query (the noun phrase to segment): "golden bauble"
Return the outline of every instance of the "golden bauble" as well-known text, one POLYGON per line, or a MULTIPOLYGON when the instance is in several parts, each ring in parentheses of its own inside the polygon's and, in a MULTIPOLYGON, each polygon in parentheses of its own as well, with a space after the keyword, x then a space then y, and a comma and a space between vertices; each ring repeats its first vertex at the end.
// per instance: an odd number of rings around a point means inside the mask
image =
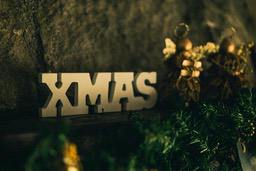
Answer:
POLYGON ((226 38, 221 42, 220 46, 220 50, 223 52, 228 53, 234 53, 236 48, 236 47, 235 43, 230 39, 232 38, 226 38))
POLYGON ((191 50, 193 45, 190 39, 186 38, 184 39, 182 39, 178 41, 178 49, 181 50, 185 50, 186 51, 191 50))
POLYGON ((188 58, 192 56, 192 54, 191 50, 187 50, 182 53, 184 57, 188 58))

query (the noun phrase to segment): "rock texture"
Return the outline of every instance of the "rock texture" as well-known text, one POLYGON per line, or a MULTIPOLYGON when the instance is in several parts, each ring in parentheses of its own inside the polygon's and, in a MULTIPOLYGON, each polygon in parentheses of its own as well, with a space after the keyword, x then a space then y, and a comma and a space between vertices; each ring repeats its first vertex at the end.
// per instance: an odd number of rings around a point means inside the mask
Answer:
POLYGON ((167 36, 173 36, 173 31, 178 22, 185 22, 191 26, 190 36, 195 45, 210 41, 218 42, 225 34, 224 30, 233 25, 237 30, 238 42, 255 40, 256 36, 255 28, 256 24, 256 2, 252 0, 243 0, 239 1, 229 0, 187 0, 183 1, 175 0, 123 0, 119 1, 111 0, 59 0, 55 1, 49 0, 0 0, 0 110, 1 115, 13 115, 18 112, 20 117, 36 113, 39 99, 37 78, 38 72, 45 72, 116 71, 162 70, 162 49, 164 45, 163 39, 167 36))

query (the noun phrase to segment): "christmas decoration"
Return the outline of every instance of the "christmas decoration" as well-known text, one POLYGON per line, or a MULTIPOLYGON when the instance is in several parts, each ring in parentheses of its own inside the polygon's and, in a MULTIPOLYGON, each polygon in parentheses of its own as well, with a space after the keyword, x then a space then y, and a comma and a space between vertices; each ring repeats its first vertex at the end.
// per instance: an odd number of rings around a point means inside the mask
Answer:
POLYGON ((205 78, 205 82, 207 82, 206 89, 205 93, 216 98, 227 99, 240 89, 244 87, 248 87, 249 85, 247 78, 249 65, 248 64, 248 59, 250 55, 250 51, 248 49, 245 45, 241 45, 237 49, 237 45, 233 41, 234 34, 223 39, 220 45, 220 48, 218 52, 210 54, 206 60, 210 63, 210 66, 206 72, 208 74, 205 78), (213 92, 215 93, 210 93, 213 92))
POLYGON ((169 73, 168 77, 170 81, 169 87, 170 85, 172 90, 178 90, 179 93, 184 99, 187 104, 192 101, 198 101, 200 92, 199 77, 202 70, 202 64, 200 60, 194 57, 193 45, 191 41, 187 36, 189 29, 188 25, 181 23, 176 27, 175 32, 176 40, 177 38, 176 44, 170 39, 168 38, 165 40, 166 46, 163 51, 165 58, 165 62, 167 65, 169 73))
POLYGON ((164 48, 163 52, 165 56, 165 62, 167 64, 169 75, 173 75, 175 76, 168 77, 171 83, 176 83, 172 89, 176 89, 187 104, 190 102, 197 102, 203 95, 203 98, 210 99, 214 98, 227 99, 232 96, 242 88, 250 87, 252 81, 250 80, 248 76, 252 71, 249 64, 250 58, 254 59, 253 54, 255 57, 254 47, 253 43, 237 45, 234 43, 233 38, 235 36, 235 32, 234 28, 231 28, 232 34, 223 39, 220 45, 209 42, 207 44, 193 47, 191 40, 183 36, 187 36, 189 28, 186 24, 182 23, 176 27, 175 34, 178 39, 176 44, 168 38, 166 40, 166 48, 164 48))

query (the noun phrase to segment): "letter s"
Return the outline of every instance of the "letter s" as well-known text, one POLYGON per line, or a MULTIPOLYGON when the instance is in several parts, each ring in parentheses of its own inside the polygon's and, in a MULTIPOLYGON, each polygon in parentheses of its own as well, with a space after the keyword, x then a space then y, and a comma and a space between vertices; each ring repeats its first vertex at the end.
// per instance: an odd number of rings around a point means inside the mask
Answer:
POLYGON ((146 95, 146 97, 144 101, 143 106, 145 109, 149 109, 155 106, 155 105, 157 101, 157 92, 155 88, 151 85, 147 85, 146 82, 146 80, 148 80, 150 84, 156 84, 157 80, 157 73, 155 72, 141 72, 143 73, 139 73, 136 75, 136 79, 135 81, 136 87, 140 94, 146 95))

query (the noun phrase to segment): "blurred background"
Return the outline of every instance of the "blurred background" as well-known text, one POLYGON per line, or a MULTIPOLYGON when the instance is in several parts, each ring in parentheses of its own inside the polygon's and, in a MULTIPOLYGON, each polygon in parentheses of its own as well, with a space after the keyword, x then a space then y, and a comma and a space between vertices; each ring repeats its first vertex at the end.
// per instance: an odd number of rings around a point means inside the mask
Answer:
POLYGON ((165 37, 173 37, 173 30, 178 23, 185 22, 191 27, 189 35, 195 45, 203 44, 209 41, 219 42, 221 38, 225 35, 224 30, 232 26, 237 29, 237 39, 238 43, 255 40, 256 36, 255 28, 256 24, 256 1, 252 0, 183 0, 103 0, 59 0, 55 1, 49 0, 0 0, 0 112, 2 116, 19 112, 19 116, 37 112, 38 104, 37 76, 39 72, 87 72, 110 71, 149 71, 154 70, 161 74, 164 68, 162 51, 165 37))

